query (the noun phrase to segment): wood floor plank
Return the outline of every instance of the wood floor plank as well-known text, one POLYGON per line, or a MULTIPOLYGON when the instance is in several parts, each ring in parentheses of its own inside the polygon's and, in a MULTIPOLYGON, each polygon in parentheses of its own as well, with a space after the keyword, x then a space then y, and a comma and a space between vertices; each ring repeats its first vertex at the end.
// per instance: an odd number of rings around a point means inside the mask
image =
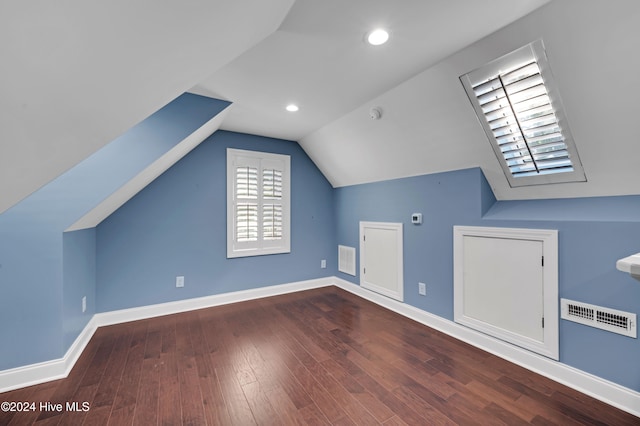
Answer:
POLYGON ((179 358, 178 369, 180 388, 180 404, 182 408, 182 419, 183 423, 197 425, 205 423, 204 407, 203 407, 195 358, 196 357, 184 355, 179 358))
POLYGON ((303 387, 307 390, 311 399, 330 422, 335 422, 347 415, 337 402, 327 390, 316 380, 308 369, 301 364, 299 364, 291 367, 291 371, 300 382, 303 387))
POLYGON ((231 420, 228 413, 217 378, 214 371, 212 377, 202 377, 199 379, 200 385, 200 389, 202 396, 202 401, 205 418, 207 424, 216 425, 231 424, 231 420))
POLYGON ((181 397, 177 355, 175 351, 171 352, 162 352, 160 359, 159 396, 158 394, 158 424, 167 426, 172 425, 177 425, 182 423, 182 408, 180 403, 181 397))
POLYGON ((445 380, 441 380, 437 370, 432 370, 432 367, 420 362, 411 356, 407 356, 394 362, 393 366, 406 375, 410 377, 415 381, 443 399, 447 399, 456 392, 445 380))
POLYGON ((306 406, 298 411, 299 412, 306 425, 319 425, 317 426, 326 425, 331 425, 331 423, 326 419, 318 408, 318 407, 313 404, 306 406))
MULTIPOLYGON (((50 402, 55 405, 60 404, 64 405, 68 401, 72 401, 73 396, 78 388, 84 376, 91 367, 91 361, 101 345, 101 341, 97 339, 89 342, 85 350, 81 355, 66 380, 62 380, 56 388, 50 399, 45 402, 50 402)), ((62 412, 58 411, 40 411, 37 421, 41 424, 47 423, 50 424, 57 424, 62 416, 62 412)))
POLYGON ((133 329, 126 361, 124 369, 112 407, 111 414, 109 420, 110 424, 132 424, 138 392, 146 343, 148 321, 142 321, 135 324, 133 329))
POLYGON ((66 379, 0 394, 0 402, 14 400, 65 404, 63 412, 35 411, 20 413, 0 413, 0 425, 188 425, 243 425, 266 424, 291 425, 521 425, 597 425, 638 426, 640 419, 566 387, 334 287, 327 287, 99 328, 66 379), (65 405, 89 401, 90 411, 70 411, 65 405))
POLYGON ((229 364, 224 364, 216 367, 216 371, 222 392, 232 424, 247 425, 256 425, 251 409, 241 386, 237 379, 236 373, 229 364))
MULTIPOLYGON (((430 425, 439 426, 452 426, 456 424, 442 412, 430 405, 428 401, 420 397, 403 385, 393 390, 393 394, 401 401, 407 405, 413 407, 420 412, 421 416, 425 418, 429 423, 430 425)), ((401 415, 397 415, 393 417, 400 418, 401 415)))
POLYGON ((286 333, 281 333, 278 337, 278 343, 289 352, 283 353, 282 360, 291 373, 306 391, 311 399, 318 407, 325 417, 332 423, 336 422, 347 417, 345 412, 331 395, 316 379, 306 366, 317 366, 318 364, 302 347, 296 340, 286 333))
MULTIPOLYGON (((361 383, 353 376, 341 367, 338 363, 333 360, 329 360, 322 363, 322 365, 355 399, 375 417, 378 422, 383 422, 394 416, 395 413, 389 409, 386 405, 380 403, 381 399, 375 396, 368 390, 366 386, 361 383)), ((376 382, 370 378, 369 386, 372 387, 371 383, 376 382)), ((374 384, 379 388, 383 387, 377 383, 374 384)), ((366 373, 361 372, 360 378, 366 373)))
MULTIPOLYGON (((100 382, 92 403, 92 407, 96 408, 104 406, 108 406, 110 411, 112 405, 125 367, 130 341, 132 335, 126 328, 121 335, 117 337, 113 343, 113 347, 102 378, 100 382)), ((91 417, 92 410, 88 417, 91 417)))
POLYGON ((395 334, 393 334, 386 330, 381 330, 376 335, 378 344, 390 346, 394 347, 396 351, 398 351, 406 355, 410 355, 414 358, 421 362, 427 361, 432 358, 432 356, 411 343, 409 343, 400 338, 395 334))
POLYGON ((394 416, 382 424, 385 426, 407 426, 407 423, 405 422, 397 416, 394 416))
POLYGON ((260 425, 277 425, 282 424, 282 420, 271 404, 269 399, 261 387, 260 382, 252 382, 241 386, 246 398, 256 423, 260 425))
MULTIPOLYGON (((161 368, 159 355, 160 343, 159 339, 158 341, 153 343, 155 347, 157 343, 158 357, 145 358, 143 362, 140 383, 136 403, 136 409, 134 415, 134 424, 157 424, 158 419, 160 375, 161 368)), ((145 357, 149 354, 145 350, 145 357)), ((158 338, 161 335, 157 334, 158 338)))
POLYGON ((14 391, 12 396, 6 398, 0 397, 0 401, 11 401, 18 402, 18 401, 34 403, 36 408, 31 411, 21 413, 12 419, 8 416, 3 419, 0 414, 0 425, 26 425, 34 423, 37 419, 40 413, 39 406, 40 402, 50 401, 55 391, 60 383, 60 381, 53 381, 55 382, 46 383, 38 386, 34 386, 27 388, 25 393, 14 391))
MULTIPOLYGON (((579 412, 586 415, 585 421, 591 421, 591 419, 597 416, 600 411, 607 410, 608 406, 604 403, 593 399, 583 394, 575 392, 568 392, 565 390, 560 390, 553 393, 551 397, 557 402, 568 408, 564 410, 564 414, 571 413, 571 418, 580 418, 574 413, 579 412)), ((629 423, 629 417, 617 412, 612 412, 607 422, 618 426, 633 425, 637 426, 640 425, 640 419, 633 423, 629 423)))
POLYGON ((475 381, 473 381, 465 386, 471 394, 475 395, 479 398, 484 400, 486 406, 493 404, 503 409, 528 422, 529 422, 535 417, 536 413, 528 409, 526 405, 518 401, 521 395, 507 396, 502 392, 495 388, 500 386, 491 387, 491 385, 475 381))
POLYGON ((302 425, 306 424, 302 413, 300 413, 288 396, 281 388, 275 388, 268 392, 267 396, 273 408, 278 412, 279 418, 283 425, 302 425))
POLYGON ((510 411, 501 406, 494 403, 490 403, 482 410, 491 417, 498 419, 506 425, 520 426, 529 424, 529 422, 522 418, 514 414, 510 411))
POLYGON ((282 324, 286 324, 286 334, 288 334, 293 338, 294 338, 304 351, 308 353, 315 361, 320 362, 330 358, 330 354, 317 342, 312 339, 305 331, 298 326, 299 323, 289 316, 285 314, 287 308, 278 303, 276 306, 281 316, 280 320, 282 324))
POLYGON ((365 424, 376 424, 378 423, 374 416, 364 407, 321 365, 312 366, 311 372, 318 381, 333 397, 352 420, 357 423, 361 422, 365 424))

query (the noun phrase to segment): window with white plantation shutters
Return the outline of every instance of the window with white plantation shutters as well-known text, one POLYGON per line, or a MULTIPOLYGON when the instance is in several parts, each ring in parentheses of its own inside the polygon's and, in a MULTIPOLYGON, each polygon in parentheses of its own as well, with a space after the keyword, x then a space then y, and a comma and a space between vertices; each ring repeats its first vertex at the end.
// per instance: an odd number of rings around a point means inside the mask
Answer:
POLYGON ((290 156, 234 149, 227 149, 227 258, 282 253, 288 253, 290 249, 289 227, 290 199, 290 156))
POLYGON ((274 169, 265 169, 262 173, 262 179, 263 197, 264 199, 262 221, 263 236, 265 240, 276 240, 282 238, 283 234, 283 229, 282 190, 282 171, 274 169))
POLYGON ((542 42, 536 41, 460 78, 506 175, 512 187, 538 184, 582 181, 586 179, 566 122, 557 90, 552 81, 542 42))
POLYGON ((237 166, 235 169, 236 178, 235 185, 236 204, 235 205, 235 237, 236 241, 241 242, 257 241, 258 237, 258 182, 257 178, 259 170, 255 167, 243 166, 237 166))

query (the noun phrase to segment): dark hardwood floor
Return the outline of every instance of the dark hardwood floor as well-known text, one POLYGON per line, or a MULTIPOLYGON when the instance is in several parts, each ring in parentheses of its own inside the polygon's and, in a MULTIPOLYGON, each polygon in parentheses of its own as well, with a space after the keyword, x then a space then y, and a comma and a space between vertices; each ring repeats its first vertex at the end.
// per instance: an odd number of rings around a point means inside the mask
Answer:
POLYGON ((331 287, 100 328, 96 332, 67 379, 0 394, 0 401, 36 403, 36 410, 18 413, 0 412, 0 425, 157 425, 251 425, 255 424, 414 425, 640 425, 640 419, 359 298, 337 288, 331 287), (40 403, 62 404, 62 411, 40 409, 40 403), (77 402, 78 411, 67 410, 67 403, 77 402))

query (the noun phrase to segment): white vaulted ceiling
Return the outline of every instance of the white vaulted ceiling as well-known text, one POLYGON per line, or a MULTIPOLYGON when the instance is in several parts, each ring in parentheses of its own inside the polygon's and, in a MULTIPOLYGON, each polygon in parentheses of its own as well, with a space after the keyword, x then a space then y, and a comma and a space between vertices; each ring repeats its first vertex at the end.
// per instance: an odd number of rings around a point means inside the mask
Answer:
POLYGON ((185 91, 227 100, 233 103, 220 128, 298 141, 335 187, 471 167, 481 167, 499 199, 515 199, 640 194, 640 168, 634 164, 640 153, 635 122, 640 110, 635 100, 634 77, 640 74, 640 60, 635 53, 640 42, 640 3, 630 0, 605 1, 555 0, 395 0, 255 0, 94 2, 70 1, 0 2, 0 57, 2 61, 0 91, 0 212, 63 172, 185 91), (543 40, 588 181, 583 183, 510 188, 457 77, 538 38, 543 40), (365 44, 363 35, 378 25, 391 31, 389 43, 376 47, 365 44), (370 120, 368 110, 377 105, 384 111, 381 120, 370 120), (284 107, 293 101, 301 107, 297 113, 287 113, 284 107))
POLYGON ((399 1, 377 0, 297 0, 280 27, 275 33, 197 85, 194 92, 233 101, 235 105, 224 124, 225 128, 299 141, 306 136, 343 116, 354 109, 440 61, 448 56, 528 13, 549 0, 510 1, 506 0, 403 0, 399 1), (383 46, 371 46, 365 43, 365 34, 377 27, 389 28, 391 40, 383 46), (283 107, 291 102, 299 103, 301 109, 297 115, 287 114, 283 107))
POLYGON ((0 1, 0 213, 114 139, 217 70, 221 68, 277 30, 294 0, 187 0, 183 1, 155 0, 113 0, 107 1, 61 0, 0 1))

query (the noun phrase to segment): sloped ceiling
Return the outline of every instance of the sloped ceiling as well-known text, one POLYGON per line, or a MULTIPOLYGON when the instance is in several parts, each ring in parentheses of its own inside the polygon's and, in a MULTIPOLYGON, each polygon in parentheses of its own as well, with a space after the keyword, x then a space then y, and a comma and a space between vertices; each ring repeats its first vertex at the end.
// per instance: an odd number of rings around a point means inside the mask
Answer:
POLYGON ((640 108, 634 98, 634 79, 640 72, 640 58, 636 53, 640 32, 640 3, 633 0, 604 1, 558 0, 427 0, 296 0, 192 0, 181 2, 135 1, 90 2, 71 1, 0 2, 0 57, 3 63, 0 84, 0 212, 43 185, 187 90, 234 102, 220 128, 298 141, 335 187, 469 167, 482 167, 499 199, 542 198, 638 194, 640 145, 635 124, 640 108), (457 77, 497 57, 542 37, 589 182, 510 189, 457 77), (377 48, 363 42, 365 33, 378 25, 391 29, 391 41, 377 48), (367 112, 374 105, 382 107, 383 119, 372 122, 367 112), (291 101, 301 105, 297 114, 286 113, 283 107, 291 101))
POLYGON ((629 93, 640 66, 640 57, 633 54, 640 39, 639 19, 640 3, 630 0, 616 2, 568 0, 518 2, 508 1, 327 1, 297 0, 278 31, 194 88, 195 92, 234 101, 234 106, 221 128, 297 140, 335 187, 471 167, 482 167, 498 199, 526 199, 640 194, 640 168, 633 163, 640 155, 635 119, 640 112, 640 108, 629 93), (510 188, 460 83, 459 76, 537 39, 542 39, 565 106, 569 125, 587 175, 588 182, 510 188), (378 24, 391 30, 391 41, 377 48, 363 43, 364 34, 378 24), (372 122, 368 113, 371 106, 381 106, 383 119, 372 122), (300 104, 300 112, 288 114, 283 107, 291 101, 300 104))
MULTIPOLYGON (((339 119, 356 108, 485 36, 529 13, 550 0, 528 0, 515 2, 508 0, 403 0, 399 1, 377 0, 297 0, 277 31, 193 88, 191 92, 232 101, 234 105, 223 125, 225 129, 276 137, 298 141, 317 130, 339 119), (381 46, 370 46, 365 41, 365 34, 377 27, 386 27, 391 33, 390 42, 381 46), (299 104, 301 110, 295 114, 288 114, 283 107, 292 102, 299 104)), ((349 182, 332 182, 341 186, 349 182)))
POLYGON ((613 8, 607 1, 554 1, 506 27, 452 55, 397 86, 371 99, 338 119, 303 138, 300 143, 333 183, 337 186, 478 166, 482 168, 498 199, 537 199, 640 194, 640 149, 637 119, 640 115, 640 104, 635 100, 635 78, 640 72, 640 56, 634 54, 640 41, 640 2, 618 0, 613 8), (588 182, 510 188, 457 77, 537 39, 543 39, 551 69, 559 89, 569 125, 587 177, 588 182), (382 120, 372 121, 367 116, 371 105, 380 105, 386 113, 382 120))
POLYGON ((183 1, 119 0, 97 2, 81 0, 47 1, 0 1, 0 213, 76 164, 259 42, 278 28, 294 0, 187 0, 183 1))

